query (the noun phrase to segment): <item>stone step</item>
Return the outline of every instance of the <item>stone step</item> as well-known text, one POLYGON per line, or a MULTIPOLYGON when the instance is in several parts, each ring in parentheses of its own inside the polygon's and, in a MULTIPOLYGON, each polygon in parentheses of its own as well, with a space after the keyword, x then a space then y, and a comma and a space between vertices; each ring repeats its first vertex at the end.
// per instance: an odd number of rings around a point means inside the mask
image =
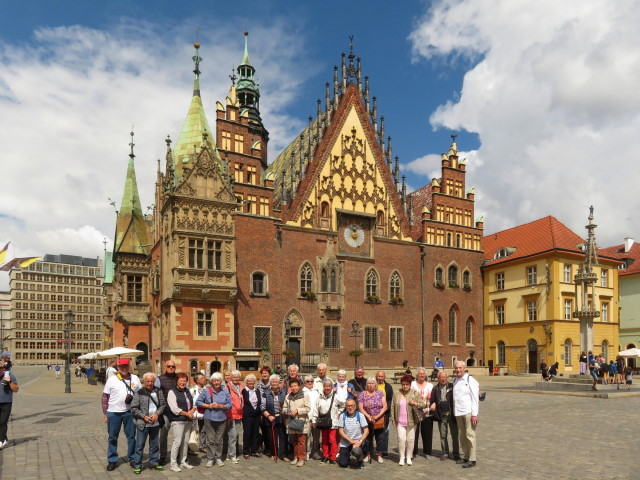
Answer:
POLYGON ((591 384, 560 382, 553 381, 551 382, 542 381, 540 382, 536 382, 535 385, 536 390, 559 391, 576 391, 574 392, 592 391, 591 384))
POLYGON ((590 378, 581 377, 583 378, 571 378, 561 377, 557 377, 552 380, 552 383, 558 382, 559 383, 568 383, 583 384, 587 384, 591 385, 593 380, 589 377, 590 378))

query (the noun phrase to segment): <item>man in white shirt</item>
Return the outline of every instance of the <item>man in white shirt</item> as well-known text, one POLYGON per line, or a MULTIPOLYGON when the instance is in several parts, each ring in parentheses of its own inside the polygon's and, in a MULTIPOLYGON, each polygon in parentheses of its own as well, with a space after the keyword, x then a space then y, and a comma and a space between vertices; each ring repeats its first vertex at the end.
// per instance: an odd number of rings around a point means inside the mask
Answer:
POLYGON ((116 366, 116 360, 112 360, 109 367, 106 370, 105 377, 107 380, 111 377, 115 375, 116 375, 117 371, 116 366))
MULTIPOLYGON (((324 380, 329 379, 327 376, 327 366, 324 362, 317 365, 317 376, 314 380, 313 385, 310 390, 313 392, 312 405, 312 412, 315 407, 315 402, 319 396, 323 393, 324 387, 324 380)), ((310 458, 318 459, 322 458, 320 435, 320 430, 312 427, 311 442, 307 441, 310 447, 307 451, 307 458, 312 457, 310 458)), ((312 418, 312 414, 310 413, 308 418, 312 418)), ((305 381, 305 388, 307 385, 305 381)))
POLYGON ((129 372, 129 359, 122 358, 117 361, 118 373, 106 380, 102 398, 102 406, 104 417, 104 422, 107 426, 108 432, 108 460, 107 471, 113 471, 118 465, 117 441, 120 431, 123 426, 128 443, 128 460, 131 466, 134 467, 135 443, 135 425, 131 410, 131 404, 134 394, 141 386, 140 379, 129 372))
POLYGON ((465 371, 465 363, 461 361, 457 361, 454 366, 454 372, 455 378, 453 384, 453 392, 454 414, 458 428, 459 434, 460 448, 462 456, 456 463, 461 464, 463 468, 470 468, 476 466, 476 430, 478 422, 479 406, 479 383, 465 371))

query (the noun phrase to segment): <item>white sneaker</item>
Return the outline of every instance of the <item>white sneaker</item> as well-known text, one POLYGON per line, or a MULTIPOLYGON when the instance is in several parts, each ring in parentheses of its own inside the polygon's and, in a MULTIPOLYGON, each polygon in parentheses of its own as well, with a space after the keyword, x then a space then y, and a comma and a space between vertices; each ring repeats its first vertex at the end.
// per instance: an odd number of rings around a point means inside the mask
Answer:
POLYGON ((185 462, 180 465, 181 468, 189 469, 193 469, 194 467, 191 465, 185 462))
POLYGON ((180 467, 177 465, 171 465, 170 468, 171 471, 176 472, 180 472, 182 471, 180 467))
POLYGON ((383 457, 382 456, 378 456, 377 459, 378 463, 382 464, 383 463, 384 463, 383 457))
POLYGON ((292 466, 296 466, 298 464, 298 460, 297 458, 293 458, 295 459, 289 464, 292 466))
POLYGON ((400 458, 400 460, 398 464, 400 466, 404 466, 405 462, 405 459, 404 458, 400 458))
POLYGON ((205 466, 207 468, 209 468, 213 466, 214 462, 213 460, 209 460, 209 462, 208 460, 205 466))
POLYGON ((221 466, 219 467, 223 467, 225 465, 223 461, 221 461, 223 460, 219 458, 217 459, 216 460, 216 465, 221 466))
POLYGON ((412 464, 412 460, 411 458, 407 458, 406 460, 406 464, 409 466, 413 465, 412 464))
POLYGON ((236 457, 231 457, 231 459, 230 459, 232 463, 237 464, 239 463, 239 459, 236 457))

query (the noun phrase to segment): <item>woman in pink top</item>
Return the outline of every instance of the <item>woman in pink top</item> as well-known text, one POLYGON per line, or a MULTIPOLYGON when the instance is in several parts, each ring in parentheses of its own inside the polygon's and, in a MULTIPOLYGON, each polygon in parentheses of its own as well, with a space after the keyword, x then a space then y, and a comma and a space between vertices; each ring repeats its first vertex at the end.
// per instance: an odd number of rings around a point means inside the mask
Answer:
POLYGON ((412 465, 413 447, 415 436, 415 420, 414 407, 425 409, 426 404, 419 394, 411 388, 412 377, 408 375, 404 375, 401 379, 401 387, 397 395, 394 395, 391 407, 391 418, 393 425, 397 428, 398 438, 398 445, 400 458, 399 465, 401 466, 405 465, 405 457, 407 465, 412 465))

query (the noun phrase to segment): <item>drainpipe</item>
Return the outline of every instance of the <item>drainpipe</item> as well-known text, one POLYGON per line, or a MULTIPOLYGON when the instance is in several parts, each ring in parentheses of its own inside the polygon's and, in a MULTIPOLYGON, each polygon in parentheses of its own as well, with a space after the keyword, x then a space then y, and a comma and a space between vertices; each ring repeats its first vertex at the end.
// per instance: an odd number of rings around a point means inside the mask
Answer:
POLYGON ((425 366, 425 296, 424 273, 424 261, 425 255, 424 246, 420 246, 420 274, 421 296, 421 364, 419 365, 425 366))

